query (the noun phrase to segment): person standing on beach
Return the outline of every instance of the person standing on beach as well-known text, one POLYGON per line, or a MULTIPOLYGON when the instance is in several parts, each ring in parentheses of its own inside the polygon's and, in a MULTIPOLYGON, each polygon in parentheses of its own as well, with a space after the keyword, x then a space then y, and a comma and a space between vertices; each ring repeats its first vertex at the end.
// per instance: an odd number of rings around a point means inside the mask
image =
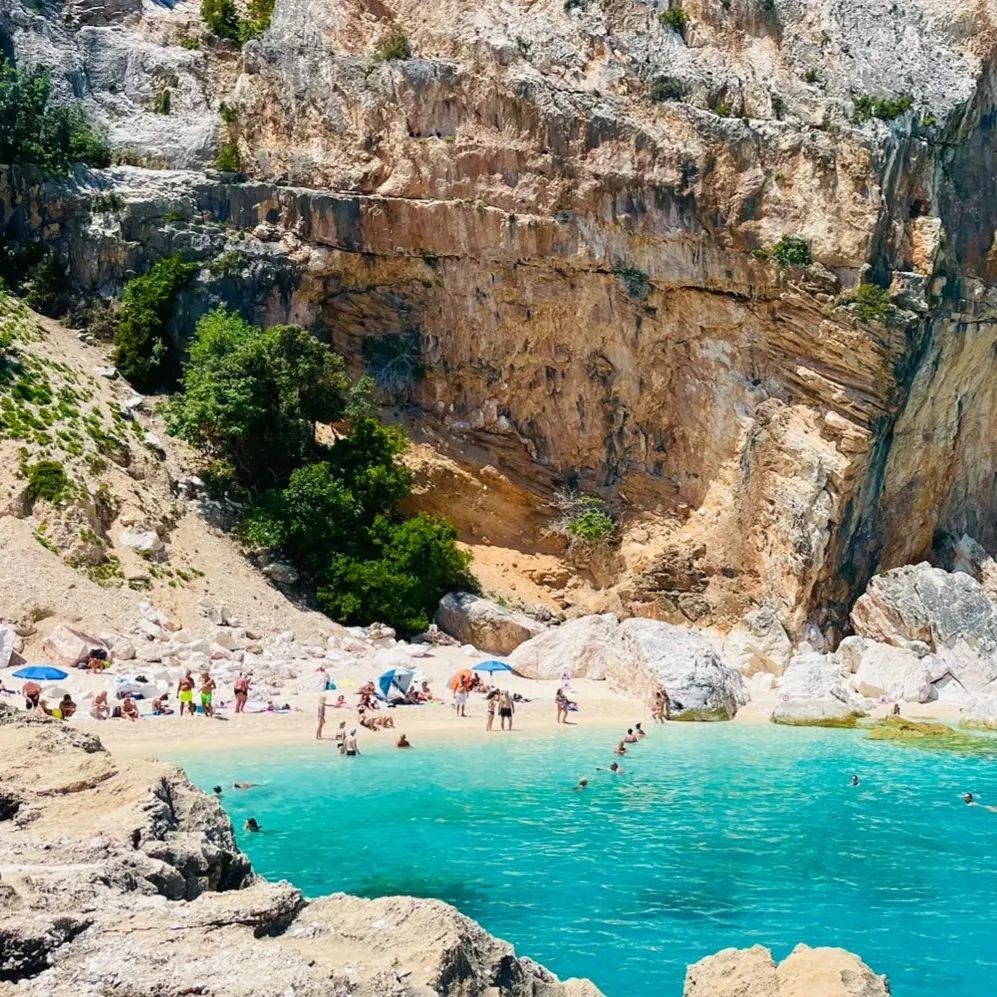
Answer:
POLYGON ((496 711, 498 694, 497 690, 492 690, 486 697, 487 716, 486 731, 492 731, 496 711))
POLYGON ((462 678, 456 689, 454 698, 456 713, 458 717, 466 717, 466 705, 468 693, 467 686, 462 678))
POLYGON ((498 702, 500 722, 500 726, 503 731, 506 730, 506 722, 508 719, 508 730, 511 731, 513 727, 514 702, 507 690, 502 690, 499 695, 498 702))
POLYGON ((317 707, 317 726, 315 739, 321 739, 323 729, 326 717, 326 696, 324 693, 319 696, 317 707))
POLYGON ((193 700, 193 695, 195 683, 190 669, 187 669, 178 682, 177 692, 179 703, 179 715, 183 716, 186 708, 190 716, 193 715, 195 711, 193 700))
POLYGON ((654 694, 652 701, 652 718, 655 722, 664 723, 667 718, 667 714, 669 706, 669 698, 666 691, 660 687, 654 694))
POLYGON ((360 754, 356 735, 356 729, 352 729, 344 740, 343 753, 347 756, 357 756, 360 754))
POLYGON ((568 701, 563 687, 559 687, 555 694, 556 718, 556 723, 563 723, 567 721, 568 707, 568 701))
POLYGON ((335 742, 340 754, 345 754, 346 722, 344 721, 339 724, 339 727, 335 736, 335 742))
POLYGON ((203 712, 206 717, 213 717, 213 694, 216 687, 216 682, 206 670, 201 673, 201 685, 200 696, 203 712))
POLYGON ((248 692, 250 687, 251 681, 244 673, 240 672, 234 684, 235 714, 243 713, 248 699, 248 692))

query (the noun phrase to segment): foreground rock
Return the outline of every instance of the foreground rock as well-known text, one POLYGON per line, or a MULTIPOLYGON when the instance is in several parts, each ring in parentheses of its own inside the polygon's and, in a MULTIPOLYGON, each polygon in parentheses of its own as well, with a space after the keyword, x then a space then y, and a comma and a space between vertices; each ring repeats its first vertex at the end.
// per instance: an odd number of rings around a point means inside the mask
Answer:
POLYGON ((857 719, 865 714, 849 686, 847 679, 847 670, 837 655, 806 652, 793 656, 781 682, 781 701, 771 715, 771 720, 779 724, 803 726, 854 726, 857 719))
POLYGON ((779 703, 772 712, 771 719, 773 723, 790 726, 845 727, 857 727, 859 719, 867 714, 848 704, 832 698, 815 699, 792 698, 779 703))
POLYGON ((760 672, 766 672, 776 676, 781 676, 789 664, 792 654, 792 645, 782 624, 773 610, 762 608, 749 613, 727 635, 724 645, 724 658, 744 676, 751 676, 760 672))
POLYGON ((800 944, 782 963, 776 964, 768 950, 758 945, 746 950, 727 949, 688 967, 683 997, 889 997, 891 991, 886 977, 876 974, 856 956, 839 948, 813 948, 800 944))
POLYGON ((0 704, 0 752, 7 761, 0 791, 0 903, 0 993, 28 997, 118 993, 136 997, 199 992, 217 997, 258 997, 261 993, 307 997, 464 997, 469 994, 500 993, 509 997, 599 997, 599 991, 586 981, 563 982, 443 902, 402 897, 365 900, 338 894, 310 904, 290 884, 261 881, 235 843, 230 822, 217 801, 196 790, 179 770, 151 762, 119 766, 95 737, 47 718, 29 718, 0 704))
POLYGON ((448 593, 441 599, 435 618, 437 625, 444 631, 462 642, 492 654, 507 655, 526 641, 547 630, 545 625, 527 614, 509 609, 492 600, 465 592, 448 593))
POLYGON ((725 662, 716 646, 705 636, 693 630, 655 620, 633 618, 620 622, 613 613, 583 617, 549 630, 519 647, 508 659, 516 671, 530 678, 555 679, 566 673, 578 678, 606 679, 628 694, 645 700, 658 687, 664 687, 670 698, 669 718, 685 720, 730 720, 748 699, 742 676, 725 662))

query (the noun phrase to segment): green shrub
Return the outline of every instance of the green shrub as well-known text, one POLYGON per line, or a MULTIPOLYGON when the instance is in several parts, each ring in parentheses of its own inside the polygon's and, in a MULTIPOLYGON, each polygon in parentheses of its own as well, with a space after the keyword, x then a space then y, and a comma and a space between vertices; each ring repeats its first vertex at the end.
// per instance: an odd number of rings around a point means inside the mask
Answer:
POLYGON ((254 489, 285 480, 292 470, 315 454, 314 433, 316 422, 333 422, 342 416, 349 387, 344 360, 310 334, 294 326, 278 326, 263 330, 220 308, 202 318, 198 323, 183 374, 183 390, 168 405, 167 418, 170 431, 188 441, 207 457, 229 461, 240 484, 254 489))
POLYGON ((683 99, 685 95, 684 89, 680 83, 670 78, 662 76, 657 78, 652 84, 650 90, 650 97, 652 101, 657 102, 678 101, 683 99))
POLYGON ((342 554, 334 557, 323 584, 317 590, 317 600, 320 608, 333 618, 347 625, 384 621, 404 633, 413 633, 427 629, 439 599, 448 591, 476 587, 469 571, 470 555, 457 548, 455 528, 446 521, 421 514, 398 524, 380 516, 368 532, 373 549, 370 557, 342 554))
POLYGON ((228 141, 220 146, 214 162, 214 168, 222 172, 239 173, 242 169, 241 158, 238 146, 235 141, 228 141))
POLYGON ((394 27, 381 38, 377 48, 377 57, 383 61, 410 59, 411 55, 411 47, 404 33, 398 27, 394 27))
POLYGON ((157 93, 154 98, 153 103, 153 111, 158 114, 167 115, 171 114, 171 90, 167 87, 157 93))
POLYGON ((230 125, 235 124, 238 119, 238 113, 237 109, 232 107, 224 102, 219 103, 219 114, 225 124, 230 125))
POLYGON ((199 38, 191 36, 185 36, 180 39, 180 46, 188 50, 197 51, 201 49, 201 43, 199 38))
POLYGON ((248 17, 240 22, 240 40, 244 42, 259 36, 270 27, 275 4, 275 0, 248 0, 247 11, 248 17))
POLYGON ((896 99, 888 98, 878 98, 866 95, 853 98, 853 120, 858 124, 864 123, 874 118, 885 121, 890 121, 895 119, 912 108, 913 100, 908 94, 896 99))
POLYGON ((813 261, 809 242, 801 236, 795 235, 783 235, 779 241, 770 251, 769 255, 781 268, 809 266, 813 261))
POLYGON ((862 321, 869 322, 883 322, 894 309, 888 290, 872 283, 863 283, 857 287, 850 297, 849 305, 862 321))
POLYGON ((96 166, 106 166, 109 162, 109 154, 106 146, 87 122, 77 104, 51 104, 51 74, 46 70, 38 68, 21 71, 0 56, 0 164, 35 164, 52 173, 64 175, 75 162, 96 166))
POLYGON ((638 269, 625 267, 621 265, 616 265, 611 272, 619 278, 623 284, 627 294, 632 298, 641 299, 648 297, 652 289, 650 279, 648 274, 638 269))
POLYGON ((602 500, 592 496, 584 496, 577 502, 577 507, 571 514, 566 526, 568 534, 575 539, 584 543, 597 543, 605 541, 615 531, 615 522, 606 505, 602 500))
POLYGON ((175 254, 157 262, 147 274, 131 279, 125 287, 117 327, 114 334, 114 362, 121 374, 139 390, 148 391, 162 384, 167 356, 166 325, 171 315, 176 297, 188 284, 199 268, 197 263, 185 263, 179 255, 175 254))
POLYGON ((235 41, 240 41, 240 22, 234 0, 202 0, 201 9, 201 17, 208 29, 219 38, 235 41))
POLYGON ((42 460, 26 468, 27 483, 26 496, 29 505, 40 499, 57 504, 70 497, 73 491, 73 484, 60 463, 54 460, 42 460))
POLYGON ((676 3, 663 12, 659 13, 659 22, 664 26, 674 31, 684 38, 685 30, 687 26, 688 20, 686 13, 680 3, 676 3))

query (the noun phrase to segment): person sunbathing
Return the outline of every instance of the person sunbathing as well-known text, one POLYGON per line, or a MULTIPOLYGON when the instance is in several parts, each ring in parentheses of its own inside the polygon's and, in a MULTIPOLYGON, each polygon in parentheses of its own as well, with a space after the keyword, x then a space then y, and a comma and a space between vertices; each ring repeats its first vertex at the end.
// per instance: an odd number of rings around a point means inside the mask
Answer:
POLYGON ((152 713, 155 715, 169 715, 175 712, 168 704, 168 694, 163 694, 152 701, 152 713))
POLYGON ((346 699, 344 695, 340 694, 334 706, 334 708, 338 709, 349 708, 346 699))
POLYGON ((69 693, 65 693, 59 704, 59 709, 61 712, 62 719, 69 719, 77 712, 77 705, 72 699, 69 693))
POLYGON ((133 699, 131 693, 126 693, 121 704, 122 716, 134 722, 139 718, 140 714, 136 703, 133 699))
POLYGON ((92 717, 97 720, 104 720, 110 718, 111 713, 108 701, 108 693, 104 691, 97 694, 92 703, 90 712, 92 717))
POLYGON ((408 740, 405 734, 401 734, 397 742, 396 743, 396 747, 401 748, 411 748, 412 746, 408 740))

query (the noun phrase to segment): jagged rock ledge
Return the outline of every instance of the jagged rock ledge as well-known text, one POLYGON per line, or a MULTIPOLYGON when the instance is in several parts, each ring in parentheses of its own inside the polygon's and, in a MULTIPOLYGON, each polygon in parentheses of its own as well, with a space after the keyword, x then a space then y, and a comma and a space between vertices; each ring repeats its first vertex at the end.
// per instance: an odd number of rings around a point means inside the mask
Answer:
POLYGON ((309 903, 288 882, 270 883, 257 876, 235 842, 232 827, 218 801, 198 791, 178 768, 150 761, 120 767, 95 736, 44 718, 30 718, 0 703, 0 752, 9 760, 0 783, 0 992, 26 997, 126 993, 131 997, 171 993, 199 993, 222 997, 285 993, 301 997, 414 997, 420 995, 501 994, 510 997, 599 997, 600 991, 587 980, 562 981, 443 902, 403 896, 369 900, 338 894, 309 903))

